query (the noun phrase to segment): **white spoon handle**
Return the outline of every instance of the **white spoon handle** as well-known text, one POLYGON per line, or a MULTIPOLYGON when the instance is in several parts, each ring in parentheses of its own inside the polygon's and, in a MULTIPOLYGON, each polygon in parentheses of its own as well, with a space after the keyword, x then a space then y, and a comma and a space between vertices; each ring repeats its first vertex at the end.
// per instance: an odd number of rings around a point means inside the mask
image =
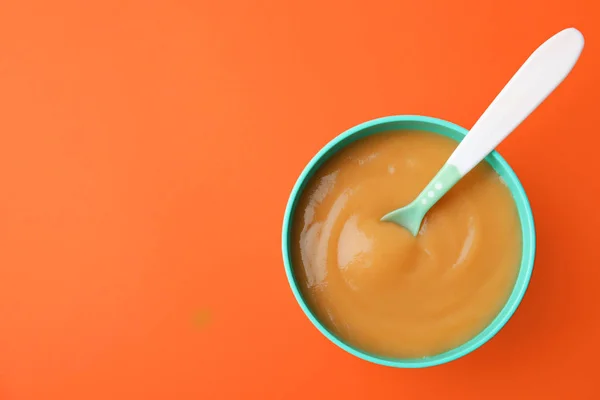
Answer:
POLYGON ((558 33, 541 45, 527 60, 498 95, 461 142, 438 173, 411 204, 386 214, 381 220, 393 222, 408 229, 413 235, 417 236, 423 218, 429 209, 466 174, 481 161, 527 117, 564 79, 568 75, 578 59, 584 45, 583 35, 572 27, 558 33))
POLYGON ((575 28, 568 28, 558 33, 549 39, 536 50, 531 55, 511 79, 475 124, 450 157, 447 162, 457 168, 462 177, 482 160, 527 117, 566 77, 574 66, 579 57, 584 45, 584 39, 581 33, 575 28))

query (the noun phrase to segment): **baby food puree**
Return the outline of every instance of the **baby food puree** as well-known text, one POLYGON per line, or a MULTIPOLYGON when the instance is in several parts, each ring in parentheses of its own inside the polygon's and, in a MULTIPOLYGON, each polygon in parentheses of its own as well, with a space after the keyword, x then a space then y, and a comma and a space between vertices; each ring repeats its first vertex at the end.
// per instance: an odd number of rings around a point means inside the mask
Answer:
POLYGON ((339 151, 316 172, 305 189, 294 214, 291 248, 294 271, 303 296, 317 318, 332 332, 345 342, 372 354, 389 357, 410 358, 435 355, 459 346, 474 337, 492 321, 508 299, 517 277, 521 255, 521 230, 516 205, 508 188, 489 165, 481 163, 444 196, 427 214, 416 238, 399 225, 379 221, 383 215, 413 200, 444 163, 457 145, 455 141, 434 133, 401 131, 373 135, 355 142, 339 151))

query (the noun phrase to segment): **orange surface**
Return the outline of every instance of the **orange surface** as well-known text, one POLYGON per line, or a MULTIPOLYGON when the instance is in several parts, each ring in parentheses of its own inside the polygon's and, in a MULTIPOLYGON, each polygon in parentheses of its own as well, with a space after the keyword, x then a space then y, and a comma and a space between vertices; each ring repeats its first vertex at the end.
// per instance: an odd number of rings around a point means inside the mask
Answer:
POLYGON ((64 1, 34 2, 13 0, 0 4, 0 400, 89 399, 329 399, 335 394, 350 399, 378 398, 455 399, 597 399, 600 395, 596 361, 600 356, 598 307, 600 303, 599 202, 592 199, 600 194, 598 114, 600 86, 600 6, 596 0, 319 1, 64 1), (395 370, 368 364, 339 350, 320 335, 301 312, 288 288, 280 255, 280 228, 287 195, 304 164, 327 141, 354 124, 379 116, 402 113, 431 114, 469 127, 530 52, 549 36, 567 26, 577 26, 587 38, 586 48, 572 75, 500 148, 529 192, 538 228, 538 257, 530 289, 516 315, 496 338, 473 354, 452 364, 425 370, 395 370))

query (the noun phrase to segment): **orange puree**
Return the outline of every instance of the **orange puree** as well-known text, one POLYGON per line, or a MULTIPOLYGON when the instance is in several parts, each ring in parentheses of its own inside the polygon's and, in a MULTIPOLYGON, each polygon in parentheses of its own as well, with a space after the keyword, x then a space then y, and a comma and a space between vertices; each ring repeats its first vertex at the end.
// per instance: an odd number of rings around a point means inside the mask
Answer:
POLYGON ((383 215, 408 203, 415 198, 444 163, 457 144, 452 139, 428 132, 391 132, 362 139, 339 151, 318 170, 305 189, 296 209, 293 222, 292 253, 294 269, 302 293, 312 311, 327 328, 348 344, 377 355, 408 358, 434 355, 459 346, 475 336, 491 322, 507 301, 517 276, 521 254, 520 226, 516 206, 510 192, 501 179, 487 163, 481 163, 441 199, 427 214, 417 237, 395 224, 379 221, 383 215))

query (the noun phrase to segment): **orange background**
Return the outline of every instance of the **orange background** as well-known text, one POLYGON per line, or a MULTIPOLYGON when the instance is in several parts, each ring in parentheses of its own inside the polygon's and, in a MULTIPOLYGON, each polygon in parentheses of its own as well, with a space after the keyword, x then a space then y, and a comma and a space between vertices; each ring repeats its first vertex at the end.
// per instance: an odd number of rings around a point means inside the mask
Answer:
POLYGON ((0 400, 88 399, 363 399, 367 398, 440 399, 591 399, 600 397, 596 360, 600 357, 598 209, 600 70, 600 7, 595 0, 552 0, 260 1, 12 1, 0 2, 0 400), (499 149, 519 175, 530 197, 538 229, 538 257, 530 288, 518 312, 497 337, 475 353, 448 365, 424 370, 393 370, 360 361, 333 346, 313 328, 294 301, 286 280, 280 254, 280 227, 288 193, 304 165, 321 146, 348 127, 375 117, 407 113, 433 115, 469 127, 526 58, 542 41, 569 25, 581 29, 587 45, 571 76, 499 149))

